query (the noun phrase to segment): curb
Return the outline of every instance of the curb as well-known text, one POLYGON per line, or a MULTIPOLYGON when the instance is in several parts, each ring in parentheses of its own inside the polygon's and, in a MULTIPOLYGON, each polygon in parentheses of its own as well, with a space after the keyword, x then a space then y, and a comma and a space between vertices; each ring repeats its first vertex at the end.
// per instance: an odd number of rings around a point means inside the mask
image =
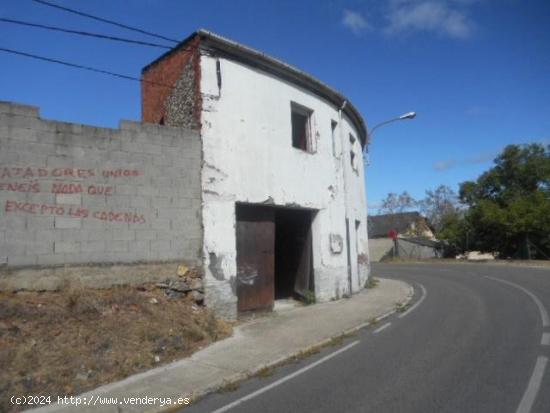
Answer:
MULTIPOLYGON (((165 408, 154 410, 155 413, 170 413, 182 410, 208 395, 219 391, 227 386, 238 384, 257 375, 260 371, 275 368, 301 358, 306 354, 310 352, 319 350, 330 345, 336 345, 340 341, 362 329, 366 328, 387 318, 396 313, 398 309, 393 309, 376 317, 372 321, 368 321, 351 328, 344 330, 340 333, 303 348, 288 355, 283 356, 271 362, 263 364, 245 372, 235 374, 195 393, 189 395, 191 402, 187 405, 172 406, 165 408)), ((409 288, 409 293, 403 303, 398 303, 408 307, 414 296, 414 287, 409 283, 399 279, 396 280, 407 284, 409 288)))

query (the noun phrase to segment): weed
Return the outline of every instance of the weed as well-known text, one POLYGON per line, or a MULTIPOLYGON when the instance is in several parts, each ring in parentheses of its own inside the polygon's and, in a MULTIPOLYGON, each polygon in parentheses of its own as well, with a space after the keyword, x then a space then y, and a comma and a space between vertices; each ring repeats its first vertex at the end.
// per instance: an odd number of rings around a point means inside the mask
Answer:
POLYGON ((369 277, 366 283, 365 288, 370 289, 377 287, 379 283, 379 280, 373 277, 369 277))
POLYGON ((307 290, 304 293, 304 301, 306 305, 308 305, 315 304, 316 300, 315 294, 313 291, 307 290))
POLYGON ((238 390, 239 386, 240 386, 239 382, 235 381, 227 381, 220 387, 219 392, 224 393, 229 393, 238 390))
POLYGON ((355 332, 351 332, 349 333, 345 333, 338 336, 332 337, 327 344, 322 347, 334 346, 337 346, 342 344, 344 340, 345 340, 351 337, 355 336, 355 332))
POLYGON ((400 303, 396 303, 396 304, 395 308, 396 312, 401 313, 405 312, 408 308, 409 307, 408 304, 400 303))
POLYGON ((254 375, 256 377, 261 378, 265 378, 270 376, 273 375, 274 371, 274 368, 270 366, 266 366, 257 371, 254 375))
POLYGON ((296 357, 297 358, 302 359, 311 356, 320 352, 320 348, 318 346, 314 346, 302 351, 300 351, 296 357))

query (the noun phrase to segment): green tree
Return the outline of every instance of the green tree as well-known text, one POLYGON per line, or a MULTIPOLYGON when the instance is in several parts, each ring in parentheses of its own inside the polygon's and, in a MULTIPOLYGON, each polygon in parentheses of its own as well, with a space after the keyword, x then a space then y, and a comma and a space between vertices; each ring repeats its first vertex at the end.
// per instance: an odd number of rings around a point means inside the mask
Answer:
POLYGON ((453 257, 470 249, 471 241, 471 232, 469 228, 468 223, 465 217, 464 211, 458 209, 442 216, 440 225, 440 229, 436 233, 437 239, 444 242, 444 246, 443 251, 445 256, 449 257, 453 257))
POLYGON ((469 206, 465 218, 465 226, 471 229, 472 248, 490 252, 497 252, 502 258, 550 258, 550 148, 539 144, 509 145, 495 160, 495 166, 481 175, 476 181, 468 181, 461 184, 459 194, 461 201, 469 206))

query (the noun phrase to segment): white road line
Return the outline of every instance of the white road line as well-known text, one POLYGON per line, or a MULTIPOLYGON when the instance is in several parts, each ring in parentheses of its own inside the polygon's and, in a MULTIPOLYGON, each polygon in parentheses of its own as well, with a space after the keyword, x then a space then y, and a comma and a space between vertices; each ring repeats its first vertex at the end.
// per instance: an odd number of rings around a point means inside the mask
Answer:
POLYGON ((394 309, 390 311, 389 311, 386 313, 382 314, 382 315, 375 318, 375 322, 377 322, 377 323, 389 317, 394 314, 395 314, 396 310, 394 309))
POLYGON ((389 322, 385 324, 373 331, 373 334, 376 334, 382 331, 387 328, 391 325, 391 322, 389 322))
POLYGON ((550 345, 550 333, 546 333, 546 332, 542 334, 541 343, 541 345, 547 346, 550 345))
POLYGON ((547 311, 541 301, 532 293, 528 290, 521 286, 512 282, 492 277, 486 275, 485 278, 504 283, 519 289, 528 295, 534 301, 538 308, 540 313, 543 328, 550 326, 550 320, 547 311))
POLYGON ((548 358, 542 356, 538 356, 532 375, 526 389, 522 399, 515 413, 530 413, 532 407, 536 399, 544 374, 545 369, 548 361, 548 358))
POLYGON ((213 413, 221 413, 229 410, 270 390, 288 381, 325 362, 357 345, 360 342, 357 340, 352 342, 344 347, 314 362, 272 383, 230 403, 212 412, 213 413))
POLYGON ((420 299, 413 305, 407 310, 399 315, 400 316, 397 317, 402 318, 406 316, 414 310, 423 302, 427 295, 427 292, 425 288, 422 284, 418 284, 422 291, 422 295, 420 299))

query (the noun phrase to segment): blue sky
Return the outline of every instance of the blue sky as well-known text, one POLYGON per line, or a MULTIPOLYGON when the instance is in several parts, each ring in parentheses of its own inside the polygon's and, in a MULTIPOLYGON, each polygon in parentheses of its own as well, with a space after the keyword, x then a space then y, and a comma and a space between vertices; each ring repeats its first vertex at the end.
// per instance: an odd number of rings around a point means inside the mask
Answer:
MULTIPOLYGON (((55 0, 59 4, 78 9, 179 39, 202 27, 266 52, 306 71, 339 90, 353 102, 371 126, 410 110, 418 112, 418 119, 393 124, 377 130, 370 148, 370 165, 366 172, 367 196, 372 213, 388 192, 408 191, 417 198, 422 198, 426 189, 445 184, 456 190, 460 182, 474 178, 491 165, 491 160, 507 143, 550 142, 550 0, 343 0, 324 1, 258 0, 245 1, 119 0, 55 0)), ((119 119, 140 119, 140 84, 0 53, 0 99, 41 106, 42 117, 89 124, 116 127, 119 119)), ((0 46, 66 60, 139 77, 141 68, 163 52, 159 49, 83 38, 0 23, 0 46)), ((153 39, 37 4, 29 0, 7 0, 0 3, 0 16, 147 40, 153 39)))

